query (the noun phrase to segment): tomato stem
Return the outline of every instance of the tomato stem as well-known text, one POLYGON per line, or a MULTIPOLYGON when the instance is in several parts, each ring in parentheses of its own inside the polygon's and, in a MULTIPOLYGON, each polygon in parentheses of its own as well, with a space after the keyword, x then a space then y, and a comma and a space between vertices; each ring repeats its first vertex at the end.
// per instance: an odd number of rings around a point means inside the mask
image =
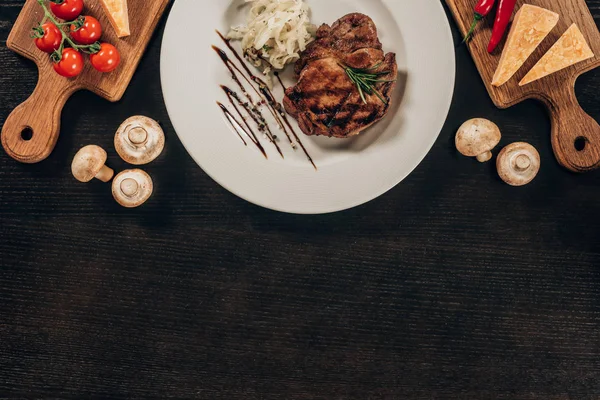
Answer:
MULTIPOLYGON (((88 45, 78 45, 66 34, 62 28, 69 25, 83 26, 81 19, 76 20, 63 23, 59 23, 48 9, 45 3, 45 0, 37 0, 39 5, 43 8, 45 14, 43 21, 49 20, 58 27, 62 36, 61 44, 58 50, 55 51, 51 56, 52 60, 56 62, 61 61, 65 40, 69 45, 69 46, 78 51, 82 51, 88 54, 94 54, 100 51, 100 43, 98 42, 88 45)), ((54 0, 49 0, 60 5, 64 0, 58 1, 54 0)))
POLYGON ((75 28, 74 31, 77 31, 82 28, 85 24, 85 18, 84 16, 80 16, 75 20, 67 23, 65 24, 71 25, 75 28))
POLYGON ((32 38, 39 39, 43 37, 44 35, 44 31, 42 26, 43 22, 38 26, 33 28, 32 30, 33 32, 31 36, 32 38))
POLYGON ((62 54, 64 49, 64 40, 63 40, 60 45, 59 49, 58 49, 52 53, 50 57, 51 59, 54 63, 58 63, 62 58, 62 54))

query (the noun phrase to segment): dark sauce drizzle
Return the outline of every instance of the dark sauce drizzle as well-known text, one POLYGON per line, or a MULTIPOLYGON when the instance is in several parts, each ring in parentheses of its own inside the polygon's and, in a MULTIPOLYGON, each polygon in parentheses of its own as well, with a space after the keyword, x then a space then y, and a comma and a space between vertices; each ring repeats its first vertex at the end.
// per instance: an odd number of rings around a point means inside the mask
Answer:
POLYGON ((274 72, 274 74, 277 78, 285 93, 286 89, 287 90, 281 78, 279 73, 278 72, 274 72))
POLYGON ((254 77, 252 78, 261 82, 260 89, 267 101, 270 106, 279 113, 279 115, 285 124, 284 130, 293 149, 296 149, 296 142, 305 154, 308 160, 313 166, 317 171, 317 167, 313 160, 304 146, 302 142, 297 134, 291 125, 283 108, 281 104, 276 101, 271 91, 266 84, 258 78, 254 77), (291 138, 287 130, 294 136, 295 143, 291 138))
POLYGON ((245 146, 247 146, 247 142, 246 141, 240 133, 238 129, 233 123, 234 122, 238 125, 241 130, 247 135, 249 135, 247 131, 244 128, 239 122, 229 111, 221 102, 217 101, 217 104, 223 112, 228 120, 234 128, 237 134, 245 146))
POLYGON ((246 63, 239 54, 233 47, 230 42, 230 40, 224 37, 220 31, 216 30, 216 32, 218 35, 234 55, 242 66, 242 67, 250 77, 254 76, 246 64, 246 63))
MULTIPOLYGON (((234 55, 246 73, 247 74, 242 73, 239 69, 235 64, 231 63, 235 68, 239 72, 252 88, 257 95, 261 97, 260 93, 250 81, 248 77, 253 80, 257 79, 264 84, 259 78, 255 77, 248 67, 246 63, 243 59, 231 44, 230 40, 224 37, 220 31, 216 30, 216 32, 221 39, 226 45, 228 48, 234 55)), ((281 129, 285 129, 282 123, 278 117, 278 113, 270 107, 268 107, 269 110, 278 124, 281 129)), ((215 47, 213 45, 213 50, 215 47)))
MULTIPOLYGON (((230 123, 245 146, 248 146, 246 141, 240 132, 240 129, 259 149, 265 158, 268 159, 267 154, 263 147, 256 137, 256 136, 247 123, 246 125, 250 131, 247 131, 237 118, 221 103, 217 101, 217 104, 220 108, 230 123)), ((237 107, 233 103, 233 105, 240 117, 244 120, 242 115, 237 107)))
MULTIPOLYGON (((224 51, 215 46, 212 46, 232 74, 232 77, 243 93, 253 106, 252 108, 242 102, 236 93, 223 87, 228 96, 230 101, 234 104, 232 97, 237 101, 240 106, 244 107, 260 128, 262 121, 265 128, 267 137, 272 141, 283 158, 283 156, 280 149, 275 141, 276 137, 270 130, 258 108, 236 74, 236 72, 240 73, 258 95, 261 99, 259 105, 266 104, 271 113, 281 129, 284 131, 292 148, 296 149, 296 144, 298 144, 313 167, 317 170, 317 166, 301 141, 298 135, 292 127, 281 104, 275 100, 273 94, 264 81, 252 74, 246 63, 228 40, 217 30, 216 32, 229 49, 234 55, 250 79, 244 74, 235 63, 232 62, 224 51), (258 85, 258 90, 249 82, 251 80, 258 85)), ((278 74, 276 75, 283 87, 283 84, 278 74)), ((247 124, 245 118, 243 122, 247 124)))
POLYGON ((250 117, 251 117, 258 127, 259 131, 265 134, 270 141, 276 148, 281 157, 284 158, 283 154, 280 148, 275 139, 275 137, 271 131, 266 120, 264 118, 260 112, 256 113, 256 114, 252 111, 251 106, 248 102, 243 102, 240 98, 238 94, 226 86, 221 85, 229 100, 236 110, 244 122, 245 125, 252 131, 248 123, 246 118, 244 118, 235 103, 236 101, 240 107, 244 108, 250 117))
MULTIPOLYGON (((236 71, 241 74, 241 70, 231 61, 225 52, 216 46, 213 45, 212 48, 219 56, 231 73, 232 78, 236 83, 242 92, 254 106, 254 101, 245 88, 239 79, 236 71)), ((251 82, 246 79, 249 83, 251 82)))
MULTIPOLYGON (((237 93, 225 87, 221 86, 228 96, 231 103, 235 105, 233 101, 232 97, 236 99, 241 107, 243 107, 257 124, 259 131, 264 133, 275 147, 282 158, 284 157, 282 152, 275 140, 275 138, 270 129, 262 113, 258 107, 262 103, 262 99, 257 105, 240 80, 238 76, 238 72, 242 76, 260 97, 261 95, 251 83, 250 81, 241 71, 229 58, 225 52, 216 46, 212 46, 231 73, 232 78, 237 84, 248 101, 249 102, 243 102, 240 98, 237 93)), ((242 117, 244 121, 247 125, 245 118, 242 117)))

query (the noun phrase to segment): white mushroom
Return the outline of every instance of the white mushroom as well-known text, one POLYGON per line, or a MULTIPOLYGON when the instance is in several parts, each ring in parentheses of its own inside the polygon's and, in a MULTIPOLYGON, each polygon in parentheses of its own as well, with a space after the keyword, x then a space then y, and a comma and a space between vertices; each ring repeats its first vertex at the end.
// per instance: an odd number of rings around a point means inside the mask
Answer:
POLYGON ((88 182, 95 178, 108 183, 112 178, 114 174, 113 170, 105 165, 107 158, 107 152, 100 147, 95 145, 88 145, 79 150, 73 160, 71 168, 74 177, 81 182, 88 182))
POLYGON ((124 161, 134 165, 141 165, 148 164, 159 156, 164 149, 165 139, 164 132, 157 122, 145 116, 133 116, 122 123, 115 135, 114 143, 116 151, 124 161))
POLYGON ((497 125, 491 121, 480 118, 476 118, 467 121, 460 127, 456 135, 455 141, 457 150, 462 154, 468 157, 476 157, 479 162, 488 162, 492 157, 491 150, 497 146, 501 139, 501 132, 497 125))
POLYGON ((532 181, 537 175, 540 169, 540 156, 538 152, 534 147, 527 143, 518 142, 509 145, 501 151, 497 159, 497 167, 498 173, 502 180, 508 184, 514 186, 521 186, 526 185, 532 181))
POLYGON ((153 192, 153 183, 151 177, 144 171, 138 169, 124 170, 116 176, 112 185, 112 190, 113 196, 118 203, 123 206, 129 208, 137 207, 146 202, 153 192))

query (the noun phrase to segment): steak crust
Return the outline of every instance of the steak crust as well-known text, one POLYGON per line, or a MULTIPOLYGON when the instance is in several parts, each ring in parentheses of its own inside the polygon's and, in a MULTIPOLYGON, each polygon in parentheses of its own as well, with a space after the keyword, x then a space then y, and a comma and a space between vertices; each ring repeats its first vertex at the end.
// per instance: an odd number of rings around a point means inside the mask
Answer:
POLYGON ((309 45, 295 65, 295 71, 298 77, 298 84, 286 90, 283 102, 286 111, 297 120, 302 131, 308 135, 319 135, 342 138, 350 137, 358 134, 384 117, 389 110, 392 100, 391 96, 396 84, 398 70, 395 53, 384 54, 374 22, 366 15, 356 13, 343 16, 331 26, 323 25, 317 30, 317 39, 309 45), (362 99, 356 86, 348 76, 344 68, 368 69, 378 66, 370 72, 390 72, 381 76, 380 80, 391 81, 378 83, 375 87, 385 101, 384 103, 376 94, 365 95, 366 105, 362 99))

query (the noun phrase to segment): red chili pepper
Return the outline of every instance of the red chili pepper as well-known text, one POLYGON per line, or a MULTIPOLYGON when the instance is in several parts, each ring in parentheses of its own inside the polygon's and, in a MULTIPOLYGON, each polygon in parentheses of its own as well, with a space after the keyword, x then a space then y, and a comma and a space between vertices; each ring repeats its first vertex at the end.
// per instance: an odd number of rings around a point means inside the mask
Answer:
POLYGON ((463 43, 469 40, 473 34, 478 23, 485 17, 489 14, 495 4, 496 0, 479 0, 477 4, 474 9, 475 13, 474 19, 469 31, 465 37, 463 43))
POLYGON ((506 32, 508 25, 513 13, 516 4, 516 0, 500 0, 492 33, 492 36, 488 46, 488 52, 491 53, 494 51, 503 38, 506 32))

